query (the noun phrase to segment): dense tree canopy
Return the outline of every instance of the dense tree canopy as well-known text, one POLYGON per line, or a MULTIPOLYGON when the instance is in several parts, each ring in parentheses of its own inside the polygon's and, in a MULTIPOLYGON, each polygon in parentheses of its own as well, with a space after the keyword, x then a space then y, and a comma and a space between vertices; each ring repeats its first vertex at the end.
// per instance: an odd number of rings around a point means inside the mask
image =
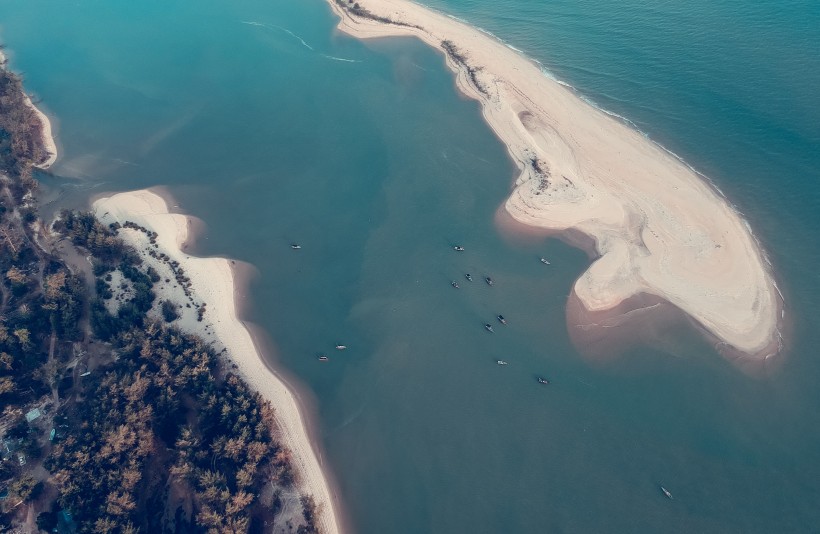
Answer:
MULTIPOLYGON (((38 219, 34 202, 22 200, 25 192, 37 189, 31 170, 46 157, 39 119, 27 102, 19 77, 0 69, 0 439, 16 456, 5 455, 0 469, 0 527, 25 521, 29 505, 39 528, 49 531, 68 521, 81 532, 141 532, 214 533, 259 531, 280 512, 279 496, 284 488, 294 494, 289 454, 271 436, 275 425, 272 407, 229 370, 229 365, 201 340, 176 330, 149 313, 154 307, 157 271, 143 265, 138 254, 118 237, 119 225, 106 227, 90 213, 63 211, 53 228, 69 240, 76 256, 91 259, 94 273, 74 270, 56 253, 55 239, 38 219), (104 302, 112 297, 111 272, 119 271, 130 286, 129 295, 111 312, 104 302)), ((315 532, 313 501, 297 498, 297 510, 303 517, 287 524, 301 532, 315 532)), ((188 293, 191 283, 179 265, 170 265, 178 282, 188 293)), ((159 307, 167 322, 175 320, 176 306, 166 301, 159 307)), ((152 244, 157 234, 126 223, 149 234, 152 244)), ((196 308, 201 321, 205 312, 204 304, 196 308)))

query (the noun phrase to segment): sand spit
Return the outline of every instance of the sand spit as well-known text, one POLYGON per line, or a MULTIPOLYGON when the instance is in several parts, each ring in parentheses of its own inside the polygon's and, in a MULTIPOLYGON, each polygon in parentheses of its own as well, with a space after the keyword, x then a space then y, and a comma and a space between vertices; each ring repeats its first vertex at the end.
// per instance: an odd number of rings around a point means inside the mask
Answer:
POLYGON ((42 170, 48 169, 56 162, 58 155, 58 151, 52 130, 52 126, 48 116, 37 108, 28 96, 26 96, 25 102, 37 115, 41 123, 41 134, 44 147, 47 152, 47 156, 45 160, 35 166, 42 170))
POLYGON ((96 200, 92 209, 99 219, 106 224, 130 221, 158 234, 156 252, 166 254, 178 262, 192 283, 187 293, 175 280, 165 262, 151 257, 144 251, 149 245, 147 236, 138 230, 122 228, 119 236, 139 250, 144 261, 156 269, 162 278, 170 277, 171 283, 159 282, 155 288, 158 303, 166 299, 182 305, 181 316, 174 324, 183 330, 195 334, 212 343, 217 351, 227 349, 227 355, 237 366, 236 370, 249 385, 272 403, 276 411, 279 437, 284 446, 291 451, 293 464, 303 492, 313 495, 319 514, 317 525, 323 534, 337 534, 340 530, 329 488, 318 459, 307 434, 305 423, 294 395, 279 377, 269 370, 263 362, 249 331, 237 315, 233 262, 223 258, 203 258, 191 256, 185 252, 194 220, 184 215, 169 213, 165 200, 151 191, 143 190, 118 194, 96 200), (207 304, 203 321, 198 321, 196 307, 186 308, 185 303, 207 304))
POLYGON ((342 0, 328 0, 340 18, 339 29, 357 38, 416 36, 445 54, 461 91, 480 102, 484 118, 506 146, 522 171, 504 208, 516 222, 556 235, 570 230, 591 238, 597 258, 575 283, 574 292, 585 309, 594 313, 613 309, 639 294, 654 295, 676 306, 716 339, 717 349, 728 347, 750 359, 764 360, 778 353, 781 347, 782 301, 762 252, 746 222, 707 180, 642 134, 582 100, 572 90, 544 74, 538 64, 489 35, 454 18, 406 0, 358 0, 356 5, 342 0))

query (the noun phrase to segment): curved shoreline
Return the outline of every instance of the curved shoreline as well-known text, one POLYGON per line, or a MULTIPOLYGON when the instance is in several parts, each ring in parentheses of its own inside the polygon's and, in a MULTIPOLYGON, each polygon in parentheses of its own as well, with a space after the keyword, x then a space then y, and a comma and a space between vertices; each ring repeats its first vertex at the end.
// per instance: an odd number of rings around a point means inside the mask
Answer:
MULTIPOLYGON (((29 95, 25 94, 25 104, 37 115, 41 125, 41 134, 42 142, 47 153, 47 158, 42 162, 34 166, 42 170, 46 170, 52 166, 56 161, 59 153, 54 136, 51 122, 47 115, 40 110, 31 100, 29 95)), ((0 63, 6 63, 8 59, 0 49, 0 63)))
MULTIPOLYGON (((130 221, 157 233, 158 251, 163 252, 178 262, 191 282, 191 297, 198 303, 208 304, 203 321, 197 321, 195 309, 181 308, 182 316, 174 324, 182 330, 192 333, 213 344, 217 351, 224 349, 229 359, 237 366, 235 370, 249 386, 271 402, 278 423, 277 434, 282 443, 292 454, 292 464, 303 493, 312 495, 317 506, 317 526, 323 534, 338 534, 340 530, 334 503, 317 454, 308 436, 306 424, 295 395, 287 386, 284 380, 275 374, 262 359, 252 335, 238 316, 236 279, 231 260, 215 257, 204 258, 189 255, 185 250, 192 239, 190 232, 192 217, 169 212, 168 206, 162 197, 148 190, 140 190, 97 199, 93 203, 93 211, 104 224, 130 221)), ((140 232, 128 229, 120 229, 120 236, 139 251, 144 261, 162 273, 167 269, 164 263, 151 257, 144 251, 148 239, 140 232)), ((159 300, 167 299, 184 304, 188 299, 181 286, 171 283, 155 289, 159 300)))
POLYGON ((43 144, 48 156, 44 161, 36 165, 37 169, 45 170, 49 169, 56 161, 58 157, 58 149, 54 137, 51 122, 47 115, 44 113, 33 103, 27 94, 25 99, 26 103, 37 115, 41 123, 41 135, 43 144))
POLYGON ((591 239, 597 257, 572 287, 583 307, 591 313, 615 309, 632 296, 646 293, 675 305, 723 345, 750 360, 764 361, 781 351, 783 302, 770 271, 768 261, 747 223, 720 192, 718 188, 676 156, 615 117, 580 98, 572 88, 544 74, 542 65, 482 30, 408 0, 359 0, 357 5, 344 0, 329 0, 332 9, 340 18, 338 29, 360 39, 411 35, 444 52, 448 66, 456 73, 456 84, 464 94, 479 101, 485 121, 505 145, 521 172, 504 210, 517 222, 552 235, 578 231, 591 239))

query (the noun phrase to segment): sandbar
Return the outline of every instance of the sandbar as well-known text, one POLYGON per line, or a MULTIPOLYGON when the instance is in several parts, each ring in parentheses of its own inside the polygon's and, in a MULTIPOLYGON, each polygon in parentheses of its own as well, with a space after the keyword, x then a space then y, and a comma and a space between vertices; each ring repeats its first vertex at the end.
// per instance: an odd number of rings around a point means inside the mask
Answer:
POLYGON ((484 119, 507 148, 521 172, 502 208, 516 222, 549 235, 582 234, 593 244, 595 260, 574 284, 573 294, 590 314, 616 309, 620 303, 642 294, 658 297, 683 311, 712 340, 719 351, 761 362, 779 353, 782 345, 783 300, 772 275, 769 261, 746 221, 712 183, 668 151, 618 119, 584 101, 570 87, 546 75, 539 64, 485 32, 452 17, 406 0, 327 0, 340 19, 338 29, 358 39, 413 36, 444 53, 448 66, 455 72, 457 87, 466 95, 479 101, 484 119))

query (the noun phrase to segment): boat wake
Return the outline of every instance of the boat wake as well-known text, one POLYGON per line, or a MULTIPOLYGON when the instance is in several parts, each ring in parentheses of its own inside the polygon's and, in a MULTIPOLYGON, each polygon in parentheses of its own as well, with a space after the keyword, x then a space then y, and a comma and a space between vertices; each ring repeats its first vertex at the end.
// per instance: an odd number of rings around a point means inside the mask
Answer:
POLYGON ((353 63, 361 63, 362 61, 363 60, 359 60, 343 58, 338 57, 325 54, 320 54, 324 57, 331 60, 344 62, 353 63))
POLYGON ((242 24, 269 29, 273 29, 278 30, 284 32, 298 40, 303 46, 312 51, 316 50, 302 38, 290 30, 273 24, 269 24, 252 21, 240 21, 242 24))
POLYGON ((265 29, 281 31, 289 35, 297 40, 306 48, 311 51, 316 52, 323 57, 330 60, 343 62, 356 63, 361 63, 361 60, 342 58, 319 52, 299 35, 288 29, 274 24, 263 23, 254 21, 240 21, 240 23, 251 26, 258 27, 265 29))

